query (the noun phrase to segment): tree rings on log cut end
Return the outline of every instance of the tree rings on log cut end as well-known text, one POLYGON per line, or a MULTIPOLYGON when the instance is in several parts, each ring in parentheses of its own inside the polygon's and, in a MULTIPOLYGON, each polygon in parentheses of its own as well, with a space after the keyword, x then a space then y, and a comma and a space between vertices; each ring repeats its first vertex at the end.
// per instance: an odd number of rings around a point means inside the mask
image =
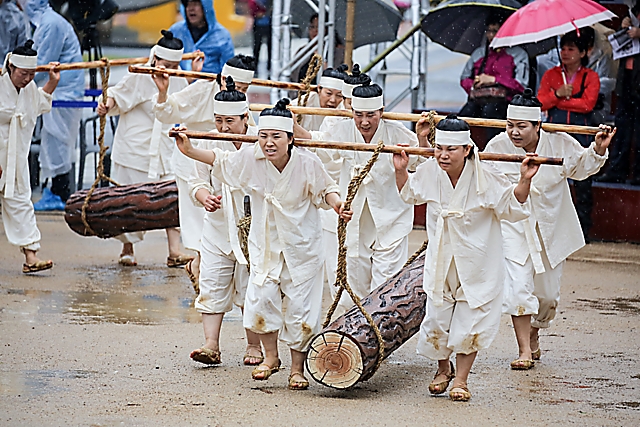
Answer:
POLYGON ((307 369, 314 380, 326 386, 338 389, 346 389, 356 384, 361 378, 363 371, 363 359, 359 345, 349 337, 335 331, 328 331, 318 335, 311 341, 306 360, 307 369))

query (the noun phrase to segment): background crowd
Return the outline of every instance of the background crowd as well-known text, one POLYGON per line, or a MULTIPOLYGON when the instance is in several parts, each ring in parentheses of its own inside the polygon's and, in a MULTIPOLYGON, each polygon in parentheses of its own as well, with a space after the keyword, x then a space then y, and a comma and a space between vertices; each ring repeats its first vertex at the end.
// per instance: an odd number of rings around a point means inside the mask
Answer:
MULTIPOLYGON (((547 121, 582 125, 615 124, 619 131, 612 145, 610 159, 605 173, 596 179, 601 182, 640 184, 640 144, 635 140, 640 132, 640 54, 614 61, 606 35, 614 31, 599 24, 570 32, 559 39, 557 48, 537 57, 531 57, 521 48, 492 49, 488 46, 503 22, 497 18, 491 18, 486 21, 485 43, 472 53, 460 77, 460 85, 469 97, 460 112, 461 116, 504 118, 508 102, 527 87, 534 88, 542 102, 547 121)), ((41 65, 52 61, 73 62, 82 60, 81 44, 72 25, 49 6, 49 0, 0 0, 0 59, 28 38, 34 39, 41 65)), ((81 115, 81 109, 54 108, 52 113, 42 116, 42 125, 34 137, 40 144, 38 167, 45 184, 42 200, 35 204, 36 210, 62 209, 75 184, 72 168, 81 115)), ((230 33, 217 20, 212 1, 182 0, 180 10, 183 19, 172 26, 171 31, 184 42, 185 52, 200 50, 207 56, 202 71, 219 73, 224 63, 234 55, 234 45, 230 33)), ((247 0, 242 2, 252 16, 253 54, 258 59, 262 48, 267 50, 267 73, 271 64, 271 0, 247 0)), ((83 71, 66 71, 54 95, 55 100, 83 100, 85 83, 83 71)), ((578 206, 586 236, 589 226, 591 179, 576 184, 578 206)), ((620 28, 626 28, 629 38, 640 39, 640 1, 631 0, 629 16, 623 17, 620 28)), ((318 14, 309 17, 306 35, 311 39, 318 34, 318 14)), ((344 42, 336 33, 335 64, 342 63, 344 42)), ((292 73, 292 79, 303 80, 309 63, 292 73)), ((35 79, 42 86, 48 77, 40 72, 35 79)), ((582 144, 588 144, 587 138, 575 136, 582 144)), ((190 63, 184 61, 181 67, 189 69, 190 63)))

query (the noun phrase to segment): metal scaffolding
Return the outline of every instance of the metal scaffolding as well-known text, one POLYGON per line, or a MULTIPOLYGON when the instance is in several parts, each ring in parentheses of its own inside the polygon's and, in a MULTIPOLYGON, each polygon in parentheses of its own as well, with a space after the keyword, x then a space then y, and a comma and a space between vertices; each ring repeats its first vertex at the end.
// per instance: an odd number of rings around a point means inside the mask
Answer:
MULTIPOLYGON (((408 78, 407 86, 395 99, 389 100, 385 99, 385 110, 390 111, 411 95, 411 110, 426 108, 427 46, 427 37, 420 29, 421 18, 429 11, 429 0, 412 0, 410 10, 413 27, 409 32, 394 42, 370 44, 370 64, 363 68, 384 90, 387 76, 404 76, 408 78), (400 52, 409 62, 408 69, 389 68, 387 61, 388 55, 395 51, 400 52)), ((315 51, 321 54, 327 64, 333 64, 334 49, 328 48, 335 45, 335 18, 336 0, 303 0, 315 11, 326 10, 328 19, 325 23, 325 13, 318 13, 318 36, 308 42, 292 55, 291 46, 292 31, 295 27, 291 19, 291 0, 273 0, 271 78, 275 80, 290 81, 292 71, 308 61, 315 51)), ((273 89, 270 95, 272 104, 285 95, 286 91, 273 89)))

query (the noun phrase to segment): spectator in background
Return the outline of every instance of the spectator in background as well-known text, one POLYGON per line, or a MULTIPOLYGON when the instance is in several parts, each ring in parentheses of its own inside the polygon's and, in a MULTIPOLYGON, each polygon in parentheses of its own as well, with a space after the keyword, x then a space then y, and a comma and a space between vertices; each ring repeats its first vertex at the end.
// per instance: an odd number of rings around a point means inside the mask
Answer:
MULTIPOLYGON (((43 177, 51 180, 51 190, 44 188, 41 200, 34 204, 35 211, 50 210, 64 210, 64 206, 73 189, 72 167, 75 162, 75 147, 83 110, 74 108, 53 108, 50 113, 42 116, 41 147, 39 155, 39 161, 43 177)), ((54 62, 67 63, 83 61, 79 40, 71 24, 51 8, 47 0, 28 0, 25 5, 25 10, 30 22, 36 28, 33 35, 34 47, 38 52, 38 65, 54 62)), ((68 70, 61 73, 61 77, 53 96, 53 100, 82 100, 84 95, 84 70, 68 70)), ((34 80, 40 87, 45 84, 49 77, 47 73, 37 73, 34 80)))
MULTIPOLYGON (((605 182, 622 183, 626 181, 630 167, 630 159, 633 141, 635 134, 635 162, 633 166, 633 178, 630 185, 640 185, 640 136, 640 88, 640 54, 620 59, 616 88, 617 102, 615 125, 619 130, 618 135, 612 143, 609 169, 598 181, 605 182)), ((628 34, 631 38, 640 39, 640 27, 633 24, 631 17, 625 17, 622 21, 621 28, 629 28, 628 34)), ((640 20, 640 1, 636 0, 630 9, 630 13, 640 20)))
MULTIPOLYGON (((181 12, 185 20, 176 23, 171 26, 170 31, 184 43, 184 52, 193 52, 197 50, 204 52, 205 59, 202 71, 212 73, 220 73, 226 61, 234 56, 234 47, 229 31, 217 22, 212 1, 208 0, 203 3, 199 0, 182 0, 181 12)), ((181 69, 191 70, 191 61, 181 61, 181 69)))
MULTIPOLYGON (((344 43, 336 30, 334 38, 335 42, 334 59, 334 64, 328 64, 325 66, 336 68, 343 63, 344 55, 344 43)), ((309 19, 308 34, 309 42, 318 36, 318 14, 314 13, 309 19)), ((302 82, 307 73, 310 61, 310 59, 301 66, 298 72, 298 82, 302 82)), ((314 77, 310 84, 317 84, 317 77, 314 77)), ((325 22, 328 22, 328 15, 326 15, 325 22)), ((330 27, 325 27, 325 35, 328 28, 330 27)))
POLYGON ((19 46, 23 45, 27 41, 28 28, 28 24, 23 13, 13 0, 0 0, 0 60, 4 60, 5 56, 19 46))
MULTIPOLYGON (((587 40, 583 37, 578 37, 577 33, 573 31, 564 35, 560 40, 561 53, 560 51, 561 66, 557 66, 547 71, 542 77, 538 94, 538 98, 542 104, 542 110, 547 112, 549 122, 587 126, 591 124, 591 114, 597 102, 600 88, 600 81, 597 73, 587 67, 589 59, 587 55, 587 40)), ((592 196, 592 177, 581 181, 574 181, 574 186, 576 193, 576 208, 586 243, 588 240, 588 233, 591 226, 592 196)), ((585 147, 591 146, 587 135, 571 135, 585 147)))
POLYGON ((254 19, 253 26, 253 56, 259 64, 260 52, 263 42, 266 42, 268 56, 267 65, 267 69, 270 74, 271 67, 271 50, 272 42, 271 19, 272 7, 271 0, 249 0, 248 4, 254 19))
MULTIPOLYGON (((503 22, 497 17, 489 17, 486 22, 486 42, 472 53, 464 68, 460 77, 460 84, 469 96, 467 102, 463 107, 459 114, 465 117, 494 118, 505 119, 509 101, 517 94, 522 93, 529 80, 529 63, 527 53, 521 48, 517 47, 502 49, 493 49, 489 46, 503 22)), ((491 129, 489 139, 500 133, 498 129, 491 129)))

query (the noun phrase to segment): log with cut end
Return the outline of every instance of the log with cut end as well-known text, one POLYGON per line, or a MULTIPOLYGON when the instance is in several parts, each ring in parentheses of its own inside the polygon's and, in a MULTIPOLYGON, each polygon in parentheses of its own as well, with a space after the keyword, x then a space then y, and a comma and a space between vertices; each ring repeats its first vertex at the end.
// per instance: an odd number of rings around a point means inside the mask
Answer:
POLYGON ((65 207, 65 219, 69 227, 75 232, 83 236, 97 236, 103 238, 113 237, 124 233, 179 227, 178 204, 178 191, 176 181, 167 181, 136 184, 113 187, 98 188, 93 193, 86 210, 87 222, 95 234, 86 229, 81 217, 83 204, 88 190, 79 191, 71 195, 65 207))
MULTIPOLYGON (((306 361, 307 368, 312 377, 321 384, 338 389, 348 389, 358 382, 368 380, 375 373, 379 344, 374 332, 358 308, 354 306, 352 309, 337 319, 312 339, 306 361)), ((423 272, 425 255, 423 254, 361 301, 374 320, 382 335, 385 346, 384 359, 418 332, 425 315, 426 295, 423 290, 423 272)))

